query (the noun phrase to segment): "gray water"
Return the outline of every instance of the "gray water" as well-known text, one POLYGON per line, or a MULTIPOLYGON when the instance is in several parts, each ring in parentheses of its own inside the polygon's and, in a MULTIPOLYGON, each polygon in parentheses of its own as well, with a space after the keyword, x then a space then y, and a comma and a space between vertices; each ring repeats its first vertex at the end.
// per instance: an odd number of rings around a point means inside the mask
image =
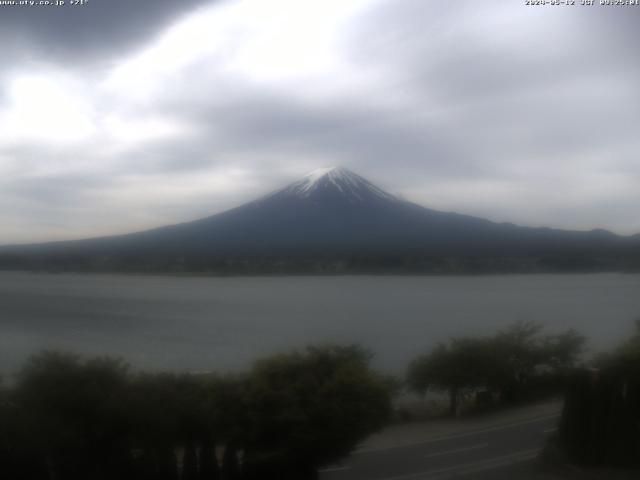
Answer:
POLYGON ((450 336, 490 333, 517 320, 534 320, 547 326, 549 333, 572 327, 588 336, 592 350, 608 349, 632 331, 633 320, 640 317, 640 275, 608 274, 580 275, 506 275, 467 277, 357 276, 332 277, 239 277, 231 278, 20 273, 0 272, 0 371, 15 371, 27 356, 44 348, 69 350, 85 354, 105 354, 121 356, 137 368, 199 371, 244 369, 258 356, 318 342, 356 342, 375 351, 375 365, 391 373, 402 373, 411 358, 450 336))

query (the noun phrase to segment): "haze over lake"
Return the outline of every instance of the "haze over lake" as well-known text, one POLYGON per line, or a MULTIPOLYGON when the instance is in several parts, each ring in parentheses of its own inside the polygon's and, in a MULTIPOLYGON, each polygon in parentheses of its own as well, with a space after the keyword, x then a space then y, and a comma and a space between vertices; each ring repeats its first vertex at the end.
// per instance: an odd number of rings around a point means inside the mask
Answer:
POLYGON ((640 274, 447 276, 205 277, 45 274, 0 272, 0 372, 14 371, 28 355, 44 348, 64 349, 89 354, 105 354, 121 356, 138 368, 182 370, 238 370, 246 367, 258 356, 318 342, 357 342, 376 352, 375 365, 391 373, 402 373, 410 359, 438 342, 457 335, 490 333, 517 320, 532 320, 545 324, 550 332, 573 327, 587 336, 592 350, 610 347, 632 330, 633 320, 640 317, 640 274))

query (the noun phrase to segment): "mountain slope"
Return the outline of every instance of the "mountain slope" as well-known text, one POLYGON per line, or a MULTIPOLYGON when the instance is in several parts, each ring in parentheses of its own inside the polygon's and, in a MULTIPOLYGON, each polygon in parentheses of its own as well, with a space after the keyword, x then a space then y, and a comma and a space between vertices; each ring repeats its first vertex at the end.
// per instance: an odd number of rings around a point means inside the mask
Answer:
POLYGON ((374 259, 390 257, 421 258, 446 257, 578 257, 587 258, 618 257, 638 254, 640 242, 637 238, 618 236, 605 231, 578 232, 500 224, 474 217, 431 210, 394 197, 353 172, 342 168, 329 168, 315 171, 281 190, 239 207, 201 220, 127 235, 69 242, 9 247, 0 250, 0 265, 35 265, 75 264, 92 265, 144 265, 170 269, 177 265, 190 265, 189 269, 230 259, 276 263, 293 259, 341 259, 359 257, 374 259))

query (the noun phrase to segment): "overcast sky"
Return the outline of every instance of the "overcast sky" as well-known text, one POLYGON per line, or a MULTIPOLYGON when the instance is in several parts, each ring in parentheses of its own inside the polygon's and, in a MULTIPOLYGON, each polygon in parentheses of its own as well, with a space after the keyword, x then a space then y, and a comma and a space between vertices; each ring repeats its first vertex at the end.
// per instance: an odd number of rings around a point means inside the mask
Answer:
POLYGON ((87 6, 39 7, 0 5, 0 244, 119 233, 199 218, 250 200, 320 167, 334 164, 348 167, 393 193, 426 206, 534 226, 544 225, 576 229, 606 228, 625 234, 640 232, 640 7, 524 6, 524 0, 236 0, 90 0, 87 6))

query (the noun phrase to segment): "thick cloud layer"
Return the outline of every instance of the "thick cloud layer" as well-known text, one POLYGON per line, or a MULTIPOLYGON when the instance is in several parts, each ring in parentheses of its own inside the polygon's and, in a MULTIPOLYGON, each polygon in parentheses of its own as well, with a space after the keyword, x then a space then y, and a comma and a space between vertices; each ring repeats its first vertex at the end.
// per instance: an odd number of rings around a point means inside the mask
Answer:
POLYGON ((123 232, 202 217, 250 200, 319 166, 340 164, 353 169, 392 192, 430 207, 523 224, 585 229, 604 227, 622 233, 639 233, 640 174, 639 147, 640 112, 638 41, 639 7, 528 7, 518 2, 426 2, 422 0, 331 0, 307 3, 293 0, 190 2, 96 0, 83 7, 0 7, 0 38, 16 47, 3 50, 0 98, 0 244, 123 232))
POLYGON ((30 5, 18 6, 0 6, 0 38, 5 46, 12 44, 12 48, 4 48, 0 55, 5 56, 20 54, 32 59, 45 57, 52 61, 71 63, 101 61, 117 55, 141 42, 147 41, 160 30, 170 25, 177 18, 206 4, 208 0, 66 0, 64 5, 55 6, 56 0, 50 0, 51 6, 30 5))

